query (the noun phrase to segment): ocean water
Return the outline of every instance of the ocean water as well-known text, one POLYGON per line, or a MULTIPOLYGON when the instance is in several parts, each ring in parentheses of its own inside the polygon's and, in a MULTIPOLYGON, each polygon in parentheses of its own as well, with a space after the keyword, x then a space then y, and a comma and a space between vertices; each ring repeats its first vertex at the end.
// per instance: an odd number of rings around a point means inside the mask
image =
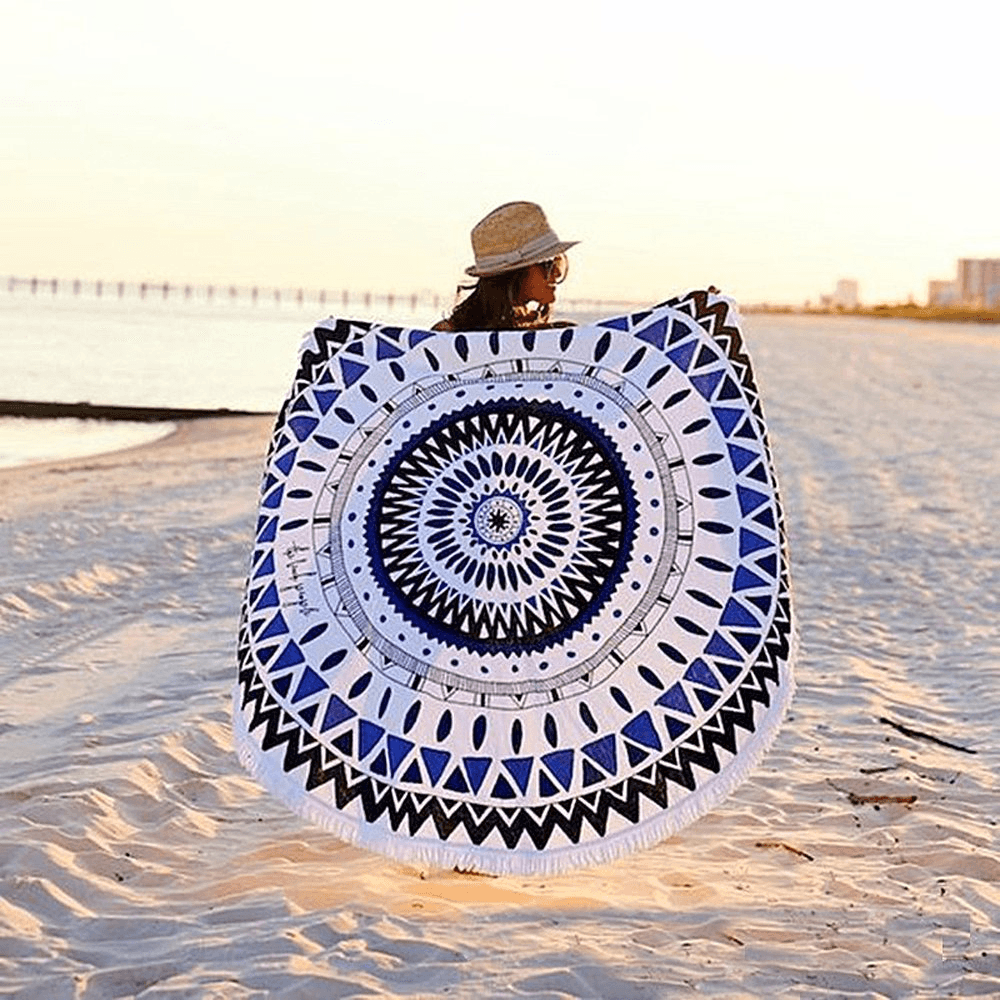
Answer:
MULTIPOLYGON (((0 400, 6 400, 244 410, 274 412, 280 406, 294 370, 298 347, 305 333, 328 314, 321 305, 264 300, 257 306, 220 297, 216 302, 127 298, 93 298, 22 291, 0 295, 0 400)), ((172 425, 84 420, 0 418, 0 467, 107 452, 143 443, 170 432, 172 425)), ((379 317, 371 310, 351 308, 352 318, 390 321, 413 326, 432 325, 441 316, 419 303, 416 310, 407 309, 379 317)))
MULTIPOLYGON (((150 298, 99 298, 22 290, 0 294, 0 400, 229 409, 276 412, 288 388, 303 335, 329 314, 330 305, 264 299, 257 305, 220 297, 214 301, 150 298)), ((82 420, 29 420, 0 417, 0 467, 99 453, 136 445, 170 432, 172 425, 82 420)), ((747 317, 747 328, 797 331, 805 337, 847 327, 866 336, 941 336, 959 346, 963 336, 1000 337, 997 327, 835 317, 760 315, 747 317)), ((344 316, 428 327, 442 316, 425 300, 410 308, 410 299, 398 299, 392 312, 352 302, 344 316)), ((562 310, 558 316, 587 322, 598 316, 562 310)))

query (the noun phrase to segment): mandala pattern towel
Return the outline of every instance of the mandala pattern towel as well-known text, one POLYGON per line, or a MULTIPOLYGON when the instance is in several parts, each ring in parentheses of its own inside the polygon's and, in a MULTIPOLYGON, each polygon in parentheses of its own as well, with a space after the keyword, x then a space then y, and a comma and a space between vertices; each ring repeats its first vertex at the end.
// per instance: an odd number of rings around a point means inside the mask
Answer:
POLYGON ((794 636, 781 511, 761 407, 734 306, 720 296, 697 291, 648 310, 577 328, 451 334, 331 318, 309 336, 269 448, 239 634, 234 726, 240 759, 265 787, 299 813, 352 842, 416 863, 498 872, 543 873, 603 861, 657 842, 698 817, 743 780, 771 741, 791 695, 794 636))

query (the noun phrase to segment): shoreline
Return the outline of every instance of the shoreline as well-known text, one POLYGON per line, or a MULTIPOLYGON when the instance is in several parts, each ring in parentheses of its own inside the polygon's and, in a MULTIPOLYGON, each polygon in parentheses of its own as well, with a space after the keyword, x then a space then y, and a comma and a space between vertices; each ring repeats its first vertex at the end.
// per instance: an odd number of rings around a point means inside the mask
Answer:
POLYGON ((914 305, 881 305, 851 309, 831 309, 809 308, 763 304, 741 305, 741 313, 750 314, 837 317, 854 317, 884 319, 910 319, 931 322, 991 324, 1000 324, 1000 310, 988 309, 962 309, 943 307, 929 307, 914 305))
POLYGON ((221 416, 211 420, 189 419, 176 422, 172 430, 160 437, 111 451, 0 467, 0 522, 15 520, 36 512, 74 509, 82 503, 114 497, 119 504, 123 498, 168 488, 191 486, 217 476, 220 468, 231 470, 239 464, 252 478, 263 465, 265 450, 273 425, 273 414, 221 416))
POLYGON ((186 408, 158 406, 154 407, 127 405, 95 404, 88 402, 67 403, 58 401, 0 400, 0 416, 11 416, 38 419, 54 419, 69 418, 89 420, 143 422, 167 422, 227 417, 268 415, 261 411, 224 408, 186 408))

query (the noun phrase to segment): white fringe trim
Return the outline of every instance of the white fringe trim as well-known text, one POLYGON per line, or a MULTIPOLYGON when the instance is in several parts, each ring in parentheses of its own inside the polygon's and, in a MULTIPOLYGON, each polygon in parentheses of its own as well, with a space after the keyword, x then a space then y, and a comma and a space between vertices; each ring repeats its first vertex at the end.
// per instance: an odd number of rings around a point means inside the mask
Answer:
POLYGON ((284 773, 280 766, 284 748, 264 753, 248 730, 245 717, 239 703, 240 687, 233 688, 234 742, 240 762, 263 787, 297 814, 344 841, 388 856, 398 861, 431 868, 453 868, 496 874, 543 876, 557 874, 576 867, 586 867, 610 862, 637 850, 654 846, 686 827, 723 801, 734 789, 743 784, 772 744, 794 693, 794 668, 798 654, 798 637, 793 628, 790 638, 790 656, 782 669, 778 688, 772 690, 772 700, 761 719, 760 726, 741 747, 738 755, 679 804, 630 828, 587 843, 537 850, 521 847, 513 850, 484 846, 450 844, 443 841, 415 838, 358 820, 323 803, 284 773))

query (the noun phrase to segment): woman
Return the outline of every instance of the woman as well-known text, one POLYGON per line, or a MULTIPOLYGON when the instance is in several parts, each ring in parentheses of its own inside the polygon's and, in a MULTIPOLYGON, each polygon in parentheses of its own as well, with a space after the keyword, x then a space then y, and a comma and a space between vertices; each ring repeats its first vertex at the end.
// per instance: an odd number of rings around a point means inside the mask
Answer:
POLYGON ((439 331, 496 330, 544 326, 548 324, 550 308, 555 299, 555 286, 565 279, 568 269, 565 251, 579 241, 560 241, 549 225, 541 208, 532 202, 517 201, 504 204, 490 213, 473 228, 471 238, 476 263, 465 272, 479 279, 469 295, 457 305, 450 316, 436 324, 433 329, 439 331))

